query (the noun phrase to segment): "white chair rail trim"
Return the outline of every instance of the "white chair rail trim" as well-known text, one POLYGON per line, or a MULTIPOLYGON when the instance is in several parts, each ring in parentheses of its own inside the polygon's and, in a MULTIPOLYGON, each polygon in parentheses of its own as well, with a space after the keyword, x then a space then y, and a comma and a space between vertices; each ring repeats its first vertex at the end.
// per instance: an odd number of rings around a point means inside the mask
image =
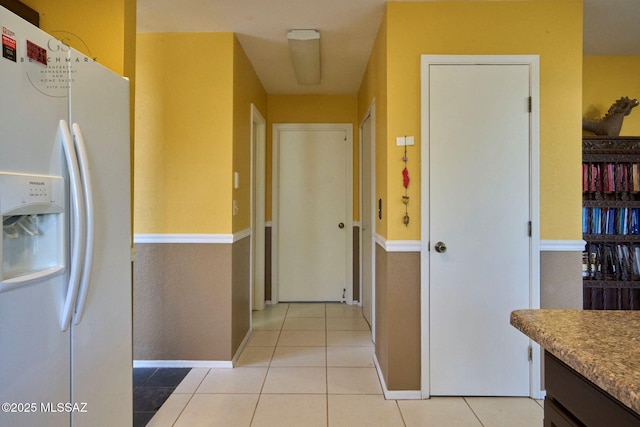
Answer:
MULTIPOLYGON (((376 233, 375 238, 376 243, 388 252, 422 252, 422 242, 418 240, 388 240, 376 233)), ((541 240, 539 250, 542 251, 580 252, 584 251, 586 242, 583 240, 541 240)))
POLYGON ((584 251, 586 243, 584 240, 540 240, 540 251, 553 251, 580 252, 584 251))
POLYGON ((134 244, 181 244, 185 243, 194 244, 232 244, 251 235, 251 229, 246 229, 232 234, 134 234, 134 244))

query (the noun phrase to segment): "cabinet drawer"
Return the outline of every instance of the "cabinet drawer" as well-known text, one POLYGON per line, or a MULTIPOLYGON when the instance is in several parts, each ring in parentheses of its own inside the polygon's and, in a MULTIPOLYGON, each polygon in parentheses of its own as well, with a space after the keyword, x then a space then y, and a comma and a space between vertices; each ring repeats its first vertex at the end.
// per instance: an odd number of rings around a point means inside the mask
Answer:
POLYGON ((576 418, 576 423, 579 419, 579 424, 555 424, 559 425, 586 425, 590 427, 612 427, 640 426, 640 417, 624 405, 583 377, 551 354, 545 351, 545 380, 547 395, 545 407, 549 401, 553 401, 553 408, 562 407, 562 413, 567 412, 576 418))
POLYGON ((544 404, 544 427, 584 427, 584 424, 581 423, 574 417, 552 399, 546 397, 544 404))

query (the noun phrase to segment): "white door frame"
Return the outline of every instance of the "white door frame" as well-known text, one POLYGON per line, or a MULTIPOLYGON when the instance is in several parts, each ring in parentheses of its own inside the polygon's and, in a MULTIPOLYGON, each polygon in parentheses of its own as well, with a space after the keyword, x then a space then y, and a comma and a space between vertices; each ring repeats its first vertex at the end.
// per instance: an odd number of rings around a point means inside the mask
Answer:
MULTIPOLYGON (((359 140, 360 142, 360 184, 359 188, 360 194, 360 221, 361 225, 360 244, 360 271, 363 271, 362 249, 365 230, 362 227, 363 220, 362 201, 364 197, 370 197, 371 201, 371 230, 369 230, 372 236, 371 285, 371 327, 372 339, 375 343, 375 303, 376 299, 375 286, 376 279, 375 274, 375 252, 376 248, 375 237, 376 228, 375 203, 375 194, 376 189, 375 184, 375 170, 376 162, 375 149, 376 145, 375 134, 375 98, 371 103, 367 113, 360 124, 359 140), (369 159, 363 158, 363 129, 366 118, 370 118, 371 155, 369 159), (364 178, 363 167, 364 162, 370 162, 370 178, 371 194, 367 195, 363 194, 362 190, 364 178)), ((363 306, 363 291, 362 272, 360 275, 360 305, 363 306)))
POLYGON ((263 310, 265 306, 265 237, 266 165, 266 121, 255 105, 251 104, 251 222, 251 241, 250 302, 251 309, 258 310, 263 310))
MULTIPOLYGON (((530 91, 532 98, 530 120, 530 216, 532 223, 530 246, 529 308, 536 309, 540 307, 540 214, 539 181, 540 175, 539 136, 539 55, 421 55, 421 133, 422 137, 421 158, 422 169, 421 186, 421 197, 422 203, 421 222, 422 226, 421 235, 422 246, 421 253, 421 398, 430 398, 430 374, 429 370, 430 356, 429 333, 430 329, 429 270, 429 253, 430 231, 428 226, 430 210, 429 197, 429 174, 430 170, 429 157, 430 145, 428 124, 430 115, 429 103, 424 101, 429 99, 429 69, 431 65, 480 65, 484 64, 503 65, 523 64, 530 66, 530 91)), ((540 379, 541 357, 540 347, 534 342, 530 341, 532 348, 532 361, 530 371, 530 397, 539 399, 542 395, 540 379)))
POLYGON ((278 251, 279 215, 278 209, 279 201, 279 173, 280 131, 293 130, 299 131, 326 130, 337 130, 345 132, 345 148, 344 153, 346 160, 346 186, 345 190, 346 204, 345 220, 346 238, 346 256, 345 279, 346 287, 345 300, 346 304, 353 304, 353 186, 353 125, 349 123, 284 123, 282 124, 273 124, 272 151, 272 240, 271 244, 272 252, 272 279, 271 300, 273 304, 279 303, 279 271, 278 267, 279 257, 278 251))

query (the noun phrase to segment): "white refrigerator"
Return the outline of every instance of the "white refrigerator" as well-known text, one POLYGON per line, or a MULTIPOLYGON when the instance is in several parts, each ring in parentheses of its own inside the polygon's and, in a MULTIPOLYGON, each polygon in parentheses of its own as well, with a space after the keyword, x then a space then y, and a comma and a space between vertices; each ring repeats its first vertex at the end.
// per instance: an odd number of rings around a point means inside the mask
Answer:
POLYGON ((2 56, 0 60, 0 215, 4 224, 0 252, 0 426, 127 426, 132 424, 132 334, 129 86, 128 81, 46 33, 0 6, 0 26, 2 30, 2 56))

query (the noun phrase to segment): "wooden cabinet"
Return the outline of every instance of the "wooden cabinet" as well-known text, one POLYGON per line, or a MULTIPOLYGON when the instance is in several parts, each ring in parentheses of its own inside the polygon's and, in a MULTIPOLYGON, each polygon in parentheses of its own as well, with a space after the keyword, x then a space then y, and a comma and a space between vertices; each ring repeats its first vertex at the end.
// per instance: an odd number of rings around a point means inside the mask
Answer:
POLYGON ((547 393, 544 404, 544 427, 551 427, 612 427, 636 427, 640 425, 640 416, 607 393, 579 374, 557 358, 545 351, 545 385, 547 393))
POLYGON ((582 225, 583 235, 586 245, 583 255, 583 308, 599 310, 617 309, 640 310, 640 137, 593 137, 583 137, 582 145, 583 149, 582 159, 583 195, 582 225))

